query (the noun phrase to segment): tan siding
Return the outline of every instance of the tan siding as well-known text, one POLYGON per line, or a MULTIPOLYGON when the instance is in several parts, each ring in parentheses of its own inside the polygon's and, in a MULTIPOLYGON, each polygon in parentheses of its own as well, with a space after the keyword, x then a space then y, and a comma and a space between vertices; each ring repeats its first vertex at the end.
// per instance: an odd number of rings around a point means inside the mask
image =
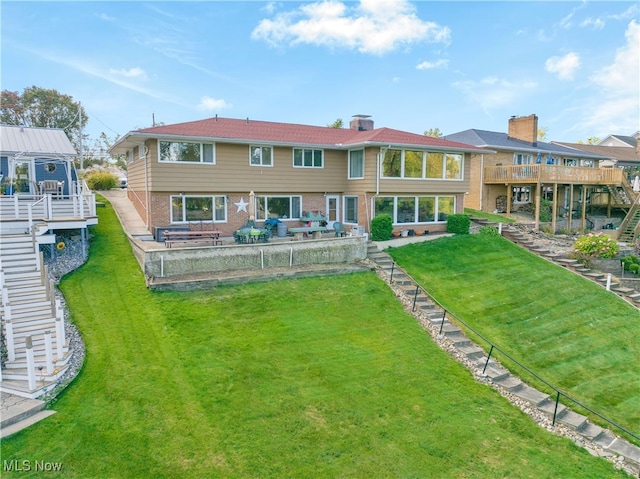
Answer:
POLYGON ((196 193, 201 192, 245 192, 250 190, 283 193, 341 191, 345 188, 347 169, 347 152, 336 150, 324 150, 324 168, 293 168, 293 148, 275 147, 273 153, 273 167, 258 167, 249 165, 249 145, 216 143, 216 164, 173 164, 159 163, 157 159, 157 141, 152 154, 150 149, 150 163, 152 167, 153 191, 196 193))

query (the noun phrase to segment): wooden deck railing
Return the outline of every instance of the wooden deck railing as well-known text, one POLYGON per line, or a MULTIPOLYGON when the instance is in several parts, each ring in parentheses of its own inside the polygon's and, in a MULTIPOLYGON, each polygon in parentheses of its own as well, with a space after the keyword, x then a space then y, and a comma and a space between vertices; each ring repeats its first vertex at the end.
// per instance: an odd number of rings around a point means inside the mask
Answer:
POLYGON ((562 166, 539 164, 525 165, 489 166, 484 168, 484 183, 498 184, 525 183, 553 183, 576 184, 613 185, 621 184, 624 178, 623 171, 618 168, 595 168, 562 166))

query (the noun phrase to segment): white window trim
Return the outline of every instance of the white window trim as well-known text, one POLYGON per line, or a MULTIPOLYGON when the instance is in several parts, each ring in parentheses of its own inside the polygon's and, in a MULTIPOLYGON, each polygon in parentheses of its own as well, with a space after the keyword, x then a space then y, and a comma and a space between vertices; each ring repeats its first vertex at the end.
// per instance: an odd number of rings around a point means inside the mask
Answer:
POLYGON ((348 180, 364 179, 365 177, 365 164, 366 166, 365 157, 365 150, 363 149, 355 149, 353 150, 349 150, 348 153, 348 180), (351 152, 361 151, 362 153, 362 176, 350 176, 351 174, 351 152))
POLYGON ((356 217, 358 214, 358 196, 356 195, 345 195, 344 197, 343 195, 342 214, 343 224, 356 225, 359 221, 359 217, 358 219, 357 217, 355 222, 351 221, 347 221, 346 217, 347 211, 347 206, 346 204, 348 200, 354 200, 355 198, 356 204, 356 217))
POLYGON ((252 167, 269 167, 269 168, 274 166, 274 148, 270 145, 251 144, 249 147, 249 165, 252 167), (252 148, 261 148, 260 164, 254 164, 251 162, 252 158, 252 148), (262 148, 269 148, 271 151, 271 164, 264 164, 262 154, 262 148))
POLYGON ((450 151, 437 151, 406 148, 390 148, 394 150, 401 149, 401 167, 400 176, 384 176, 383 173, 384 169, 382 165, 384 158, 381 159, 380 170, 380 179, 391 180, 418 181, 450 181, 455 182, 464 181, 465 154, 460 152, 450 151), (446 175, 446 155, 461 155, 461 173, 460 178, 446 178, 446 176, 435 178, 427 177, 427 157, 429 153, 433 153, 442 154, 442 161, 443 175, 446 175), (408 151, 422 152, 422 177, 405 177, 405 152, 408 151))
POLYGON ((202 223, 211 224, 219 224, 228 222, 228 201, 226 195, 179 195, 170 195, 169 202, 170 224, 188 224, 197 220, 186 220, 178 221, 173 219, 173 207, 172 203, 174 197, 180 197, 184 200, 182 206, 183 212, 183 216, 186 217, 184 198, 212 198, 212 203, 215 210, 216 198, 223 197, 225 200, 225 214, 224 220, 215 220, 215 212, 216 211, 212 211, 212 220, 202 220, 202 223))
POLYGON ((202 165, 216 165, 216 142, 209 142, 195 141, 187 139, 180 140, 174 139, 169 139, 157 138, 157 157, 159 163, 170 164, 179 164, 202 165), (178 143, 191 143, 200 145, 200 162, 178 161, 170 161, 161 159, 161 149, 160 144, 161 142, 178 143), (204 161, 204 144, 212 145, 212 162, 210 163, 204 161))
MULTIPOLYGON (((292 166, 295 168, 318 169, 324 169, 324 149, 317 148, 295 147, 292 150, 292 166), (321 166, 317 166, 311 165, 312 166, 298 165, 295 164, 295 151, 297 150, 309 150, 313 152, 320 150, 322 163, 321 166)), ((303 154, 303 164, 304 162, 304 152, 303 154)))
MULTIPOLYGON (((415 222, 405 222, 399 223, 397 218, 398 214, 398 198, 403 197, 413 197, 415 202, 415 210, 414 214, 417 219, 418 215, 418 211, 417 210, 420 198, 434 198, 434 218, 438 218, 440 213, 438 210, 438 201, 440 197, 453 198, 453 210, 456 211, 457 201, 457 196, 454 194, 444 194, 442 195, 380 195, 380 197, 389 198, 393 198, 393 211, 394 211, 392 219, 394 226, 421 225, 429 225, 446 223, 446 220, 438 220, 423 222, 413 221, 415 222)), ((378 212, 374 210, 374 215, 378 212)), ((373 205, 375 209, 375 201, 373 205)))

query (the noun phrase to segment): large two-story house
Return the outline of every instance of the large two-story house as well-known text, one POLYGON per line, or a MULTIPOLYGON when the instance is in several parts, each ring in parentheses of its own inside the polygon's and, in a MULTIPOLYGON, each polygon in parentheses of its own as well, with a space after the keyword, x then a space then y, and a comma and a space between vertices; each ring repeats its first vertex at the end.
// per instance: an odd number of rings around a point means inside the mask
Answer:
POLYGON ((462 143, 386 128, 375 128, 372 120, 367 115, 357 115, 350 121, 350 129, 216 117, 198 121, 153 127, 129 132, 111 148, 110 153, 126 155, 128 162, 128 196, 150 231, 156 233, 170 225, 196 225, 200 228, 214 228, 229 236, 247 220, 247 201, 253 197, 254 204, 248 205, 258 223, 274 217, 291 226, 298 226, 305 212, 321 213, 327 220, 329 229, 336 222, 368 231, 371 219, 382 212, 391 215, 396 229, 445 230, 447 215, 462 212, 470 184, 471 156, 490 151, 462 143))
POLYGON ((444 136, 448 140, 474 145, 480 148, 495 150, 492 154, 479 154, 472 163, 469 194, 465 202, 467 207, 487 211, 509 212, 522 207, 530 207, 533 211, 537 229, 540 222, 541 200, 548 200, 552 203, 551 221, 554 231, 558 217, 567 218, 569 228, 575 226, 584 229, 590 226, 587 216, 587 207, 596 205, 631 206, 636 195, 621 168, 601 168, 599 163, 611 160, 609 156, 600 152, 581 150, 554 143, 537 141, 538 119, 536 115, 522 117, 510 117, 507 133, 472 129, 444 136), (578 219, 572 225, 572 218, 578 219))

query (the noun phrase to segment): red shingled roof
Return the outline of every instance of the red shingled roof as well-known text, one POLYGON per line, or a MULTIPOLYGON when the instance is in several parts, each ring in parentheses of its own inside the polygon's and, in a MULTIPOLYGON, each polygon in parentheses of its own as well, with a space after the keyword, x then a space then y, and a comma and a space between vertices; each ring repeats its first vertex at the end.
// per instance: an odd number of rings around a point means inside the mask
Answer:
POLYGON ((323 127, 297 124, 283 123, 215 117, 203 120, 154 127, 137 130, 131 133, 157 136, 168 135, 172 136, 208 138, 215 140, 253 141, 258 142, 303 145, 314 145, 332 147, 339 145, 346 146, 355 146, 369 144, 413 145, 424 147, 450 148, 470 150, 480 149, 469 145, 402 131, 384 128, 362 131, 354 129, 323 127))

